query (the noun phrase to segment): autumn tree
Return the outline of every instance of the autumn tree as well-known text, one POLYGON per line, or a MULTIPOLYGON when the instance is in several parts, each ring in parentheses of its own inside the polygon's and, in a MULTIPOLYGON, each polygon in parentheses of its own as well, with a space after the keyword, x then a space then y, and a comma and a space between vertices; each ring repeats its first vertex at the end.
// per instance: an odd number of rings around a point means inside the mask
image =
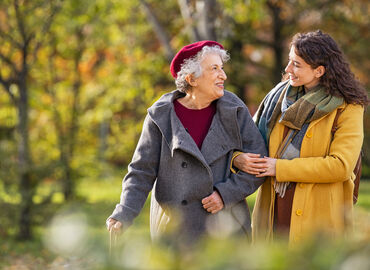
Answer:
MULTIPOLYGON (((64 5, 48 35, 48 46, 46 64, 42 66, 49 76, 39 82, 44 85, 45 93, 49 95, 52 102, 48 107, 52 112, 52 120, 50 124, 54 126, 56 134, 59 153, 59 167, 62 173, 59 180, 65 200, 69 200, 75 196, 75 187, 79 175, 76 163, 76 149, 80 143, 84 143, 79 134, 81 126, 81 117, 87 110, 92 109, 94 102, 90 99, 86 102, 82 102, 88 94, 87 84, 96 83, 96 76, 106 57, 106 52, 109 42, 104 33, 108 26, 105 19, 109 17, 107 13, 111 7, 110 3, 94 1, 68 1, 64 5)), ((105 94, 103 90, 96 98, 105 94)))
POLYGON ((0 57, 1 66, 0 81, 3 90, 7 93, 17 110, 18 175, 19 175, 19 188, 22 198, 20 208, 19 233, 19 237, 23 239, 30 238, 32 198, 38 181, 33 172, 33 166, 29 134, 29 72, 36 60, 38 52, 43 43, 44 34, 48 31, 59 8, 59 1, 36 1, 6 0, 1 3, 0 10, 0 36, 1 40, 0 57), (35 14, 46 14, 46 17, 35 16, 35 14))

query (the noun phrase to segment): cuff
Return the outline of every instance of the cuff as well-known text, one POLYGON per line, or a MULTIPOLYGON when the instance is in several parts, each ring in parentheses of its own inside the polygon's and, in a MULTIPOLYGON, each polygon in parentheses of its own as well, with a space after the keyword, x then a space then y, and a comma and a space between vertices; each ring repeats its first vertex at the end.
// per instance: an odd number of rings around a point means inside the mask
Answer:
POLYGON ((110 217, 111 218, 121 222, 124 227, 126 228, 132 225, 134 218, 139 214, 132 209, 128 207, 124 206, 120 204, 117 204, 116 207, 111 216, 108 217, 106 221, 108 221, 110 217))
POLYGON ((236 150, 233 154, 230 165, 230 168, 231 172, 235 174, 239 172, 239 169, 233 166, 234 159, 241 154, 243 154, 243 152, 237 151, 236 150))

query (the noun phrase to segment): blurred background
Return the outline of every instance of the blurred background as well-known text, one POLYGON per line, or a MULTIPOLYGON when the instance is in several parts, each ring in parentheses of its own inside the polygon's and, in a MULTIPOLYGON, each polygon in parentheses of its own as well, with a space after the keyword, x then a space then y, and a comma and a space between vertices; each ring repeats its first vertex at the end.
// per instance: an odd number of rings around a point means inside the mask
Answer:
MULTIPOLYGON (((370 17, 370 2, 365 0, 167 0, 1 0, 0 6, 0 266, 9 269, 60 269, 104 269, 108 260, 105 220, 119 200, 121 182, 136 145, 147 108, 163 94, 174 89, 175 85, 169 71, 169 63, 176 52, 186 44, 204 39, 217 40, 230 52, 231 60, 224 66, 228 77, 225 87, 243 99, 253 114, 262 98, 280 79, 287 61, 290 39, 296 33, 320 29, 330 34, 342 48, 357 78, 369 89, 370 83, 370 17)), ((356 208, 359 214, 357 221, 365 235, 369 236, 370 186, 367 180, 370 176, 370 119, 367 111, 364 124, 365 130, 363 169, 359 203, 356 208)), ((146 205, 135 225, 135 229, 130 229, 125 240, 143 255, 149 244, 148 227, 148 210, 146 205)), ((333 267, 331 261, 345 268, 350 251, 336 245, 323 260, 318 259, 318 265, 333 267)), ((122 256, 128 264, 122 263, 122 259, 106 269, 120 268, 140 269, 143 259, 122 243, 122 256)), ((289 266, 289 256, 283 256, 270 245, 262 253, 274 249, 281 266, 289 266)), ((169 262, 169 269, 177 263, 176 257, 158 252, 157 257, 169 262)), ((255 251, 250 254, 256 270, 260 259, 266 263, 266 258, 255 256, 255 251)), ((315 254, 322 252, 313 241, 304 252, 311 251, 315 254)), ((224 269, 225 262, 216 261, 213 269, 224 269)), ((159 269, 168 267, 151 261, 159 269)), ((223 243, 224 247, 236 247, 231 243, 223 243)), ((248 199, 252 210, 254 196, 248 199)), ((365 244, 365 252, 369 251, 369 245, 365 244)), ((316 269, 309 264, 306 269, 316 269)), ((213 246, 218 248, 219 240, 213 246)))

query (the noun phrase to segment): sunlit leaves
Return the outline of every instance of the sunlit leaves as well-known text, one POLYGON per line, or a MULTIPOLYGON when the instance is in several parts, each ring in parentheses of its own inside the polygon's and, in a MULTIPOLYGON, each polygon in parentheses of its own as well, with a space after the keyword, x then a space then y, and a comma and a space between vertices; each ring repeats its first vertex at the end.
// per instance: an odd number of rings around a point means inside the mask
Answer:
MULTIPOLYGON (((35 170, 42 179, 60 184, 64 181, 60 161, 61 153, 68 150, 67 145, 71 143, 76 147, 70 159, 75 179, 90 173, 96 173, 96 163, 108 162, 124 168, 130 160, 141 129, 141 125, 147 109, 160 95, 175 88, 164 50, 146 16, 140 1, 123 0, 61 1, 19 1, 19 13, 23 14, 27 28, 23 35, 16 23, 16 10, 11 0, 2 0, 0 7, 0 52, 8 56, 18 70, 21 65, 23 55, 17 46, 24 36, 34 37, 30 49, 34 49, 37 43, 40 47, 37 54, 28 56, 32 63, 29 68, 30 125, 32 156, 36 163, 35 170), (54 20, 49 31, 43 32, 43 24, 55 9, 54 20), (72 125, 73 104, 77 104, 76 126, 72 125), (76 131, 73 143, 69 135, 76 131)), ((229 76, 225 87, 243 96, 251 107, 259 102, 267 91, 273 86, 276 74, 275 46, 277 42, 274 31, 279 30, 283 50, 281 71, 285 63, 290 39, 295 32, 312 30, 319 28, 330 33, 343 48, 357 76, 368 86, 370 63, 368 59, 369 30, 368 1, 294 0, 285 1, 275 0, 217 0, 219 12, 213 21, 219 40, 231 54, 231 61, 224 66, 229 76), (275 28, 272 10, 269 5, 281 10, 277 17, 283 22, 281 26, 275 28)), ((170 44, 175 51, 191 41, 177 0, 165 1, 147 0, 170 38, 170 44)), ((0 88, 0 128, 14 128, 18 120, 15 106, 0 88)), ((0 141, 1 157, 10 155, 10 159, 1 163, 5 167, 14 168, 16 153, 12 131, 5 141, 0 141)), ((0 59, 0 74, 7 79, 17 73, 13 66, 0 59)), ((15 83, 9 89, 18 98, 19 92, 15 83)), ((194 8, 199 1, 189 1, 194 8)), ((0 179, 5 180, 3 173, 0 179)))

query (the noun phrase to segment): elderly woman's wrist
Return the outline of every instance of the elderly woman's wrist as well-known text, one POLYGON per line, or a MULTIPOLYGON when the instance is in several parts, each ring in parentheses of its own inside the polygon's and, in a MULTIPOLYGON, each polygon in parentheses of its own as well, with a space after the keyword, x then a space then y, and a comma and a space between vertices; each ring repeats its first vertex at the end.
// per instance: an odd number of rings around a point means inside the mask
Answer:
POLYGON ((236 173, 238 173, 240 168, 240 164, 237 164, 236 160, 235 160, 239 155, 243 154, 243 152, 237 151, 236 150, 233 154, 231 161, 230 168, 231 172, 236 173))

